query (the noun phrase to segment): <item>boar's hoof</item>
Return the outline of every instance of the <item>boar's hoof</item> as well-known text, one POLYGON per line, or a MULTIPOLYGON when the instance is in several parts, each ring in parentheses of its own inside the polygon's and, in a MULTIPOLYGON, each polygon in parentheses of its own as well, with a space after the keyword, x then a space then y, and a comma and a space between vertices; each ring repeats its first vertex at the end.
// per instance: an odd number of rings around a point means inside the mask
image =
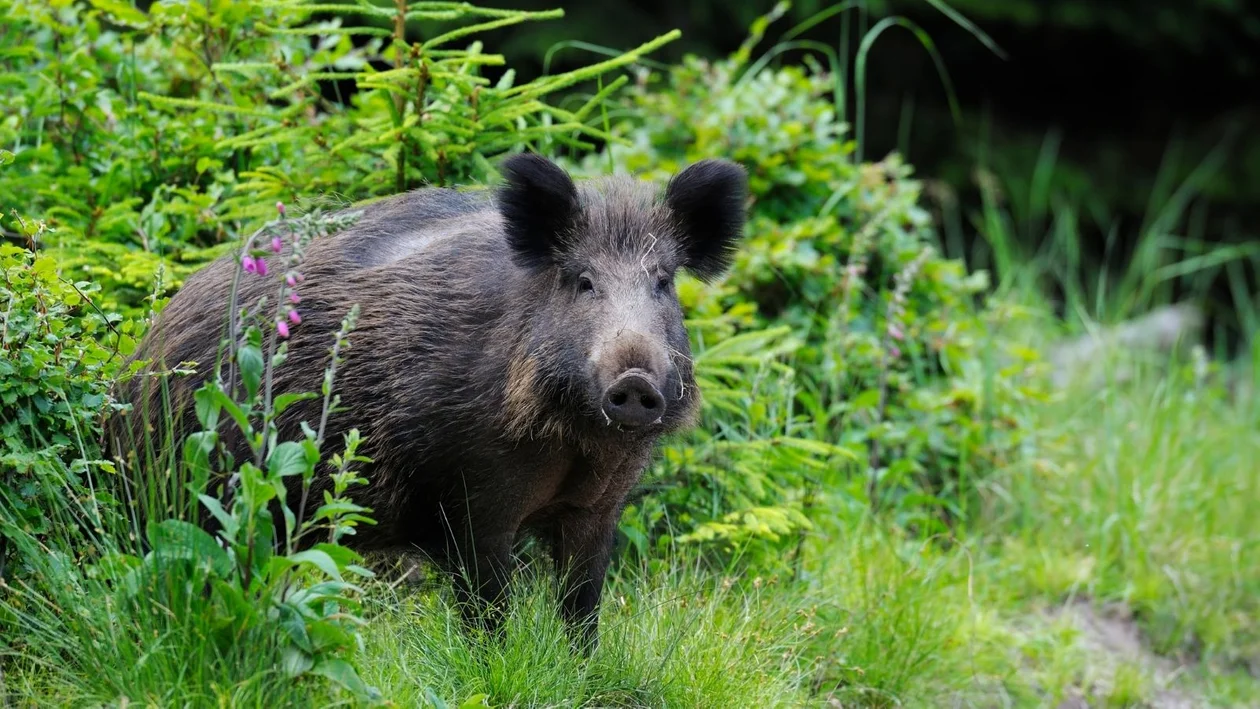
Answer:
POLYGON ((621 374, 604 392, 602 411, 610 421, 626 427, 640 427, 660 421, 666 407, 664 397, 641 370, 632 370, 621 374))

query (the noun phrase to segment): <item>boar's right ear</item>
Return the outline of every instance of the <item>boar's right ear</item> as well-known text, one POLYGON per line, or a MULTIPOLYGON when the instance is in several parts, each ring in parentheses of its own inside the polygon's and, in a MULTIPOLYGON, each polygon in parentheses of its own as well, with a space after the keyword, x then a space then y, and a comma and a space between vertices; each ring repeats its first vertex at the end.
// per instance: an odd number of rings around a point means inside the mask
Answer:
POLYGON ((746 215, 747 177, 745 169, 737 163, 719 159, 704 159, 677 173, 666 188, 666 203, 681 228, 679 239, 683 253, 683 266, 700 279, 710 281, 721 275, 731 263, 737 243, 742 236, 746 215))
POLYGON ((537 154, 525 153, 512 156, 503 162, 500 169, 506 179, 506 184, 498 190, 498 208, 505 222, 507 240, 517 264, 526 267, 538 267, 553 263, 563 251, 574 229, 580 213, 578 193, 573 181, 559 166, 537 154))

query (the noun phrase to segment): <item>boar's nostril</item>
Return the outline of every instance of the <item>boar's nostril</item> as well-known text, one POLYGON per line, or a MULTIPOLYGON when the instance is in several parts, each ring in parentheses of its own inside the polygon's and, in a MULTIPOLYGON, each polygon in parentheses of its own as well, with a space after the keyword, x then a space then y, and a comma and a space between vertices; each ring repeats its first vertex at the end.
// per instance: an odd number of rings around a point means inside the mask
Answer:
POLYGON ((665 405, 664 399, 658 390, 647 377, 638 372, 628 372, 617 378, 604 393, 603 411, 610 421, 628 427, 644 426, 658 421, 664 413, 665 405))

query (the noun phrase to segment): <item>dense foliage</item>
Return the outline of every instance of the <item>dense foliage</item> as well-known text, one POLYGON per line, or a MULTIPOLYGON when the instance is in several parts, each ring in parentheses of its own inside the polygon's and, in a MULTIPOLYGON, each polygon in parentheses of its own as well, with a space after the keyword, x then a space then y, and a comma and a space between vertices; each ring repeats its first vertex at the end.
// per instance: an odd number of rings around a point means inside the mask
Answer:
POLYGON ((511 73, 492 86, 480 68, 504 62, 471 39, 478 30, 558 17, 558 12, 526 13, 477 8, 461 3, 418 3, 400 10, 350 3, 330 20, 310 21, 315 9, 302 2, 158 2, 145 14, 122 2, 36 2, 5 0, 0 25, 0 83, 8 96, 0 134, 14 164, 0 174, 0 193, 6 205, 40 217, 51 227, 41 244, 67 271, 103 287, 103 308, 135 317, 154 288, 167 295, 188 274, 271 217, 274 202, 329 197, 354 201, 428 184, 460 184, 487 180, 494 156, 530 145, 543 151, 558 142, 577 146, 602 133, 590 119, 598 100, 569 111, 544 102, 549 95, 624 64, 677 36, 669 34, 635 51, 570 73, 514 85, 511 73), (401 39, 404 24, 432 16, 460 22, 460 28, 417 43, 401 39), (397 31, 343 25, 342 16, 375 15, 400 24, 397 31))
POLYGON ((691 59, 662 77, 640 76, 626 107, 636 119, 610 124, 605 104, 624 77, 590 95, 573 111, 548 106, 540 98, 633 59, 659 43, 577 72, 513 87, 510 73, 494 87, 479 78, 479 67, 501 61, 473 44, 462 50, 452 43, 476 29, 550 17, 455 6, 357 10, 401 23, 440 16, 481 23, 411 44, 374 26, 341 27, 337 17, 312 21, 298 2, 208 4, 156 3, 147 15, 111 5, 15 6, 6 31, 26 39, 19 47, 74 45, 75 51, 13 52, 4 56, 7 83, 22 88, 4 140, 18 149, 0 189, 51 224, 40 245, 64 271, 92 278, 102 288, 100 307, 135 318, 149 297, 178 287, 179 278, 260 225, 277 199, 309 204, 377 197, 420 185, 477 182, 493 178, 492 157, 528 145, 581 151, 588 136, 603 138, 608 148, 587 157, 581 171, 595 175, 611 166, 660 179, 702 155, 724 154, 749 166, 754 197, 750 236, 731 277, 720 287, 683 286, 710 418, 706 434, 668 449, 643 503, 649 509, 624 527, 641 552, 670 532, 688 540, 764 538, 791 544, 820 493, 897 510, 899 518, 928 534, 967 513, 973 478, 1010 458, 1019 443, 1018 406, 1032 392, 1014 383, 1026 356, 989 381, 983 355, 996 355, 989 325, 1010 312, 973 306, 986 281, 939 256, 916 183, 895 157, 874 164, 858 163, 837 107, 836 76, 820 67, 774 70, 750 63, 747 48, 717 65, 691 59), (337 101, 318 89, 353 83, 352 94, 337 101))
MULTIPOLYGON (((131 328, 98 310, 92 301, 100 286, 86 281, 72 282, 59 275, 57 263, 50 257, 0 241, 0 303, 4 313, 0 339, 0 502, 6 509, 6 523, 17 526, 25 534, 42 537, 52 531, 50 510, 63 510, 92 493, 86 482, 93 471, 109 470, 109 463, 83 456, 84 449, 94 449, 101 416, 106 413, 109 375, 134 344, 125 331, 131 328)), ((23 235, 35 239, 42 227, 15 216, 16 223, 30 232, 23 235)), ((0 578, 8 562, 7 545, 0 539, 0 578)))

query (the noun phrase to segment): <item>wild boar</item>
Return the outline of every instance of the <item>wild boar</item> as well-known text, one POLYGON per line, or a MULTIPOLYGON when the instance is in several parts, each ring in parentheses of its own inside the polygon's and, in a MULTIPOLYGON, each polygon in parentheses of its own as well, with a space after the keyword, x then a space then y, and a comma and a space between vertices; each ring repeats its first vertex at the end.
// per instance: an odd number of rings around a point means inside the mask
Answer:
MULTIPOLYGON (((726 271, 745 227, 746 173, 738 164, 714 158, 698 162, 674 176, 663 190, 622 175, 577 184, 558 165, 535 154, 518 154, 503 161, 504 184, 495 191, 417 190, 366 206, 354 226, 309 244, 302 267, 301 323, 291 328, 288 360, 276 371, 273 392, 318 391, 333 333, 354 303, 362 309, 336 383, 344 409, 329 420, 328 441, 355 427, 366 437, 361 453, 375 461, 363 471, 370 483, 354 496, 378 521, 348 541, 364 550, 411 545, 451 567, 466 566, 455 585, 469 613, 500 607, 510 571, 514 541, 527 532, 544 541, 563 572, 561 615, 588 652, 597 642, 598 606, 619 516, 661 436, 695 425, 699 397, 674 277, 682 270, 709 281, 726 271)), ((171 365, 184 361, 214 363, 237 256, 228 255, 193 275, 160 314, 133 357, 171 365)), ((318 421, 321 401, 301 401, 285 411, 278 421, 282 438, 298 437, 300 421, 318 421)), ((271 278, 244 278, 239 301, 247 304, 275 291, 271 278)), ((169 380, 173 400, 186 402, 210 371, 169 380)), ((174 420, 186 432, 197 425, 190 406, 174 420)), ((227 439, 239 461, 246 451, 239 440, 227 439)), ((329 481, 317 475, 316 497, 329 481)))

